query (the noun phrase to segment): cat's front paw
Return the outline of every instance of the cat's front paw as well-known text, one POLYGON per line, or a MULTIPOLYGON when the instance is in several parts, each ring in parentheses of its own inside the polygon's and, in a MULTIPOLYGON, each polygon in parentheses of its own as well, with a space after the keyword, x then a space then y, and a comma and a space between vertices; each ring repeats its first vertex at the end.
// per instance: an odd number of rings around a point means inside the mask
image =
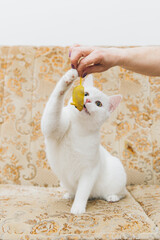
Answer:
POLYGON ((65 82, 67 85, 68 86, 78 77, 78 73, 76 69, 70 69, 66 74, 65 82))
POLYGON ((81 205, 75 205, 73 204, 71 209, 71 213, 76 215, 85 213, 86 211, 85 212, 85 207, 81 205))
POLYGON ((109 202, 116 202, 120 200, 120 197, 117 195, 110 195, 106 197, 106 200, 109 202))
POLYGON ((66 193, 63 195, 63 199, 67 199, 65 200, 69 199, 73 199, 74 197, 72 194, 66 193))

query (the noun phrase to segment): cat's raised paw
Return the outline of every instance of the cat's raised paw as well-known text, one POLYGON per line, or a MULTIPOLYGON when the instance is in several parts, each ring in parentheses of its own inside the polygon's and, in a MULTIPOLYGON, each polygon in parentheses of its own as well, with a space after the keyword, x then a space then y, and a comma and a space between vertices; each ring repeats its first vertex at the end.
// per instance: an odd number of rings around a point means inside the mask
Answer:
POLYGON ((117 195, 110 195, 105 198, 108 202, 116 202, 120 200, 120 197, 117 195))
POLYGON ((78 73, 76 69, 71 69, 67 72, 66 76, 65 81, 67 85, 69 85, 78 77, 78 73))

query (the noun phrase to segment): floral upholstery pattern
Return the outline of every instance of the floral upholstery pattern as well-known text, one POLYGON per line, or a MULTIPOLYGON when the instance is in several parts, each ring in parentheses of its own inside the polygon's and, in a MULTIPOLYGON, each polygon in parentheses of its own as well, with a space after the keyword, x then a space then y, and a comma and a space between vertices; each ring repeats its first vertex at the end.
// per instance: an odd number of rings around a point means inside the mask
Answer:
MULTIPOLYGON (((0 174, 0 183, 7 184, 19 184, 45 186, 59 186, 58 180, 51 170, 46 159, 44 141, 40 128, 40 124, 42 113, 49 96, 62 75, 70 68, 70 63, 67 47, 0 47, 0 128, 1 140, 0 151, 1 155, 0 174)), ((128 184, 160 184, 160 152, 159 148, 160 140, 158 133, 160 126, 160 78, 153 78, 127 71, 119 67, 115 67, 103 73, 98 73, 94 74, 94 85, 105 93, 109 95, 120 93, 124 97, 118 109, 113 113, 108 122, 105 123, 101 131, 101 140, 104 147, 114 155, 118 156, 123 163, 127 173, 128 179, 128 184)), ((71 94, 70 90, 66 99, 66 103, 71 94)))
MULTIPOLYGON (((112 154, 120 158, 126 170, 128 182, 128 192, 127 197, 116 203, 109 203, 103 200, 89 200, 86 214, 76 216, 70 213, 72 200, 63 200, 64 190, 59 187, 59 181, 50 168, 46 157, 44 140, 40 127, 41 118, 46 103, 56 84, 64 73, 70 69, 70 61, 68 55, 68 47, 35 47, 18 46, 14 47, 0 47, 0 239, 33 240, 45 239, 50 240, 57 239, 61 240, 92 239, 148 239, 160 239, 160 139, 159 135, 160 123, 160 77, 148 77, 125 70, 119 67, 115 67, 103 73, 94 73, 94 85, 108 95, 122 94, 123 100, 117 109, 102 127, 101 132, 101 144, 112 154)), ((72 88, 66 96, 65 105, 71 95, 72 88)), ((78 78, 74 84, 79 83, 78 78)))
MULTIPOLYGON (((53 188, 48 187, 46 188, 42 187, 26 186, 19 185, 15 186, 7 184, 9 185, 0 185, 0 200, 1 204, 0 221, 0 238, 5 239, 48 239, 107 239, 154 239, 160 235, 157 232, 155 223, 149 218, 138 203, 133 198, 128 192, 127 197, 116 203, 109 203, 103 200, 89 200, 86 213, 81 215, 74 215, 70 213, 70 211, 72 200, 64 200, 63 197, 64 192, 62 188, 57 187, 53 188)), ((145 186, 143 186, 141 190, 145 191, 145 186)))

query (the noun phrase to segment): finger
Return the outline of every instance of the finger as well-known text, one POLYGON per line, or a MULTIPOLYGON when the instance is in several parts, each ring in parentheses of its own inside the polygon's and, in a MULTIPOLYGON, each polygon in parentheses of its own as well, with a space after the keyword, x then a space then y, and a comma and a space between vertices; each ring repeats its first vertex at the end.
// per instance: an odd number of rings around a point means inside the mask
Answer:
POLYGON ((108 69, 103 69, 105 68, 101 65, 91 65, 93 66, 89 66, 85 69, 84 73, 81 73, 83 74, 78 76, 84 77, 89 74, 93 73, 102 72, 105 70, 106 70, 108 69))
POLYGON ((82 57, 86 57, 88 55, 93 51, 92 48, 84 47, 73 47, 72 49, 72 53, 70 58, 72 66, 77 69, 79 62, 79 61, 82 57))
POLYGON ((70 52, 72 52, 72 49, 75 47, 86 47, 88 46, 77 44, 73 44, 73 46, 70 46, 69 51, 70 52))
POLYGON ((94 52, 91 53, 87 56, 81 60, 78 66, 77 70, 80 76, 82 76, 82 73, 84 73, 85 69, 89 66, 95 65, 100 63, 100 60, 98 55, 94 52))
POLYGON ((80 47, 82 45, 78 44, 75 44, 69 48, 69 57, 71 57, 71 54, 73 47, 80 47))

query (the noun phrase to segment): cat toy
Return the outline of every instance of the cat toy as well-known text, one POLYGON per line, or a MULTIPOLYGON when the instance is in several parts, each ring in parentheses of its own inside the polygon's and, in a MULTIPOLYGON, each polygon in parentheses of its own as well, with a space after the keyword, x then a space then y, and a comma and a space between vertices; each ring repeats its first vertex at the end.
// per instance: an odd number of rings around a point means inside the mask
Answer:
POLYGON ((80 84, 78 86, 74 87, 72 94, 73 103, 72 101, 71 105, 73 105, 80 111, 82 111, 84 104, 84 88, 82 84, 82 78, 80 78, 80 84))

